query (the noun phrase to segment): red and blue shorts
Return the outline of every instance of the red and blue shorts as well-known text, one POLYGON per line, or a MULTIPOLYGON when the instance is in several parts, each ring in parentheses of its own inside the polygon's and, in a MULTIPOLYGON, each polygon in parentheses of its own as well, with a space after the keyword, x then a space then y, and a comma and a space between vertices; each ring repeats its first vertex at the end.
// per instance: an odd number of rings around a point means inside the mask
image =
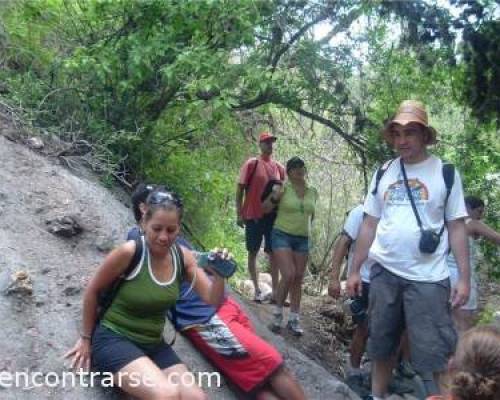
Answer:
POLYGON ((279 352, 270 344, 257 335, 250 321, 237 302, 227 297, 212 318, 205 324, 189 328, 183 331, 185 335, 201 353, 231 381, 245 392, 249 392, 263 385, 270 377, 283 363, 283 359, 279 352))

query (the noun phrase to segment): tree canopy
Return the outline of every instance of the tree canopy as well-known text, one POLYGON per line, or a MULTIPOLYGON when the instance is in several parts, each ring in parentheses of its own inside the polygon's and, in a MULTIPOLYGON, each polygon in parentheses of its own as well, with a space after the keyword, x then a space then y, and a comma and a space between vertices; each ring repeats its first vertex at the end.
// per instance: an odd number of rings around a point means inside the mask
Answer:
MULTIPOLYGON (((351 192, 344 204, 348 208, 366 185, 373 167, 392 154, 380 139, 379 129, 403 99, 416 98, 426 103, 441 139, 436 151, 462 167, 466 189, 489 200, 490 222, 498 221, 500 206, 498 187, 500 162, 498 138, 499 101, 499 1, 453 0, 449 3, 425 1, 404 2, 363 0, 188 0, 115 0, 20 0, 7 2, 0 12, 0 80, 5 82, 5 100, 22 108, 35 126, 56 133, 68 142, 83 138, 92 144, 94 157, 116 177, 127 183, 142 179, 166 182, 184 195, 194 236, 209 245, 223 241, 241 249, 241 237, 235 227, 232 209, 235 179, 240 163, 255 151, 254 144, 259 130, 270 129, 284 139, 280 157, 301 153, 318 169, 355 168, 351 192), (338 154, 345 166, 328 164, 338 154)), ((333 210, 331 183, 324 191, 325 219, 335 218, 340 223, 344 210, 333 210)), ((317 227, 325 255, 336 229, 327 234, 317 227)), ((318 253, 316 264, 328 259, 318 253)))

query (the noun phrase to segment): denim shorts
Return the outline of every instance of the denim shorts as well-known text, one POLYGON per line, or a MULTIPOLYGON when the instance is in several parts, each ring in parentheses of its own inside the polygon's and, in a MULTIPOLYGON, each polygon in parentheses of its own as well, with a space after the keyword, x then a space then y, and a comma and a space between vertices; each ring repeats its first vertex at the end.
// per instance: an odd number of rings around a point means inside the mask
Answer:
POLYGON ((136 343, 125 337, 99 324, 94 331, 91 344, 92 358, 92 369, 97 372, 108 372, 114 374, 131 362, 141 357, 146 356, 150 358, 160 369, 165 369, 177 364, 183 364, 170 345, 162 342, 157 345, 145 345, 136 343))
POLYGON ((303 236, 291 235, 273 227, 271 234, 272 251, 280 249, 288 248, 295 252, 302 253, 309 253, 309 241, 308 237, 303 236))

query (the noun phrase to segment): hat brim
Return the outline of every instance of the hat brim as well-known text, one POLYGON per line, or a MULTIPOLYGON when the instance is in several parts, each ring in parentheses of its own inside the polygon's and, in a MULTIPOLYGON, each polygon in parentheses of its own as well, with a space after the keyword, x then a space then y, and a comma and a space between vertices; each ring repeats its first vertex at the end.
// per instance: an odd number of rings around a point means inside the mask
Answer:
POLYGON ((265 142, 270 142, 268 141, 275 142, 276 142, 277 138, 273 136, 271 137, 267 137, 269 138, 262 139, 259 141, 260 143, 265 142))
POLYGON ((429 125, 427 125, 417 120, 410 113, 411 117, 405 118, 405 113, 401 113, 396 119, 394 119, 387 124, 382 131, 383 136, 387 143, 393 145, 391 130, 394 124, 397 124, 405 126, 411 123, 416 123, 422 126, 427 130, 429 134, 429 138, 426 144, 433 145, 437 143, 437 133, 436 129, 429 125))

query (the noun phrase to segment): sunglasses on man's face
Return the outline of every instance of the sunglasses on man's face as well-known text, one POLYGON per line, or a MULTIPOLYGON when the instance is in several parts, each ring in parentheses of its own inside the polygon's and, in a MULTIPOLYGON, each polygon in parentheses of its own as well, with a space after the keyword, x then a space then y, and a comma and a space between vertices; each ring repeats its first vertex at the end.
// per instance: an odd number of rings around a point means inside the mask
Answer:
POLYGON ((160 204, 171 203, 175 205, 176 207, 181 208, 182 206, 182 202, 175 196, 171 193, 167 192, 155 192, 148 198, 147 203, 147 204, 151 205, 160 204))

